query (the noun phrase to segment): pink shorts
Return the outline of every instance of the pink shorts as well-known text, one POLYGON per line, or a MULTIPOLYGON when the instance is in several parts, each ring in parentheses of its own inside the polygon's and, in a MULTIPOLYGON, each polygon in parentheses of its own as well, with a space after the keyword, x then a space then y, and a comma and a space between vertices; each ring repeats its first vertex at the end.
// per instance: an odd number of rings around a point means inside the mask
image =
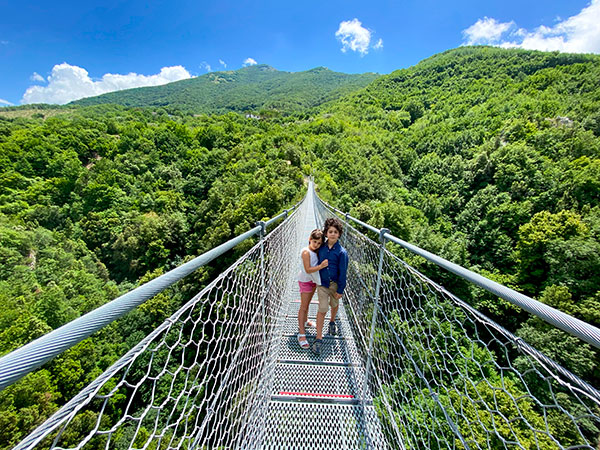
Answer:
POLYGON ((300 281, 298 282, 300 290, 300 293, 306 293, 313 292, 317 286, 315 282, 302 282, 300 281))

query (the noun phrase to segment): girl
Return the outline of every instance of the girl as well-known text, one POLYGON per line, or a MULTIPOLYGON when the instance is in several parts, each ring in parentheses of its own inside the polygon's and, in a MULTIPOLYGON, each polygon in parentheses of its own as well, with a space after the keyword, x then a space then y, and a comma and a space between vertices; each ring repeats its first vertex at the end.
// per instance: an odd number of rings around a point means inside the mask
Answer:
POLYGON ((316 253, 323 242, 323 232, 319 229, 315 229, 310 233, 308 246, 302 249, 301 254, 300 271, 298 275, 298 280, 300 291, 301 301, 298 313, 298 324, 299 328, 298 341, 301 348, 305 349, 309 349, 309 344, 306 338, 305 330, 305 326, 308 314, 309 305, 317 286, 320 282, 319 270, 328 266, 328 261, 324 260, 321 264, 318 264, 318 257, 316 253))

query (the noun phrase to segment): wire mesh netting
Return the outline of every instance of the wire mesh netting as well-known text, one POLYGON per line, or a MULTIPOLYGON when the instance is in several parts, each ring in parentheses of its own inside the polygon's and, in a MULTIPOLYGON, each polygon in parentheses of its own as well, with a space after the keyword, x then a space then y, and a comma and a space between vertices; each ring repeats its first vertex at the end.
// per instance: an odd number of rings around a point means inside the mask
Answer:
POLYGON ((21 443, 18 448, 112 448, 116 449, 137 448, 161 449, 166 448, 234 448, 248 430, 244 425, 249 412, 264 409, 267 396, 263 380, 275 342, 277 320, 293 269, 288 258, 297 251, 298 235, 306 210, 301 208, 295 212, 170 318, 21 443))
MULTIPOLYGON (((595 389, 408 265, 380 245, 347 224, 341 240, 349 255, 348 287, 344 295, 358 350, 367 364, 367 385, 373 395, 380 421, 388 440, 401 448, 488 448, 492 449, 515 448, 528 449, 599 448, 600 408, 600 393, 595 389), (379 299, 376 295, 380 263, 381 271, 379 299)), ((335 215, 323 204, 317 201, 317 212, 321 221, 335 215)))

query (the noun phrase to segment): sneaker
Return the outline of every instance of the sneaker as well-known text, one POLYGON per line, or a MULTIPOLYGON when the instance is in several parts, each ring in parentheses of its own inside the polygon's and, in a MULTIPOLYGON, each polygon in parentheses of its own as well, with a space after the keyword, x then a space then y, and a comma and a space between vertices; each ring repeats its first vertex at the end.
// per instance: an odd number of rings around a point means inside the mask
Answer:
POLYGON ((323 343, 322 339, 316 339, 313 343, 311 347, 312 352, 316 355, 319 356, 321 353, 321 348, 323 343))
POLYGON ((329 330, 329 335, 331 335, 333 336, 337 334, 337 327, 335 322, 330 322, 329 325, 328 332, 329 330))

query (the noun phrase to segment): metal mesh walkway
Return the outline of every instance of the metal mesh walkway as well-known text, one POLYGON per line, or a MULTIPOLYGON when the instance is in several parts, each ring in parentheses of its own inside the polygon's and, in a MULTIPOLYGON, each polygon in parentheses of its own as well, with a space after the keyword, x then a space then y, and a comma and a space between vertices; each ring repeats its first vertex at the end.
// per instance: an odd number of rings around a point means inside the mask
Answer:
MULTIPOLYGON (((338 331, 335 337, 324 332, 324 345, 318 357, 309 350, 300 348, 297 340, 300 294, 294 270, 289 280, 289 293, 279 313, 278 343, 274 347, 272 355, 273 363, 265 374, 268 380, 269 398, 265 411, 255 411, 249 422, 249 427, 252 431, 242 443, 241 448, 333 449, 387 448, 385 443, 369 391, 364 386, 364 363, 356 347, 342 297, 336 320, 338 331)), ((306 246, 311 230, 323 227, 316 215, 313 190, 309 190, 306 200, 304 220, 300 227, 300 240, 290 262, 295 269, 302 246, 306 246)), ((315 295, 309 307, 308 319, 315 323, 318 303, 315 295)), ((307 327, 306 332, 309 344, 315 340, 316 328, 307 327)), ((330 312, 325 319, 325 325, 329 324, 330 312)))

